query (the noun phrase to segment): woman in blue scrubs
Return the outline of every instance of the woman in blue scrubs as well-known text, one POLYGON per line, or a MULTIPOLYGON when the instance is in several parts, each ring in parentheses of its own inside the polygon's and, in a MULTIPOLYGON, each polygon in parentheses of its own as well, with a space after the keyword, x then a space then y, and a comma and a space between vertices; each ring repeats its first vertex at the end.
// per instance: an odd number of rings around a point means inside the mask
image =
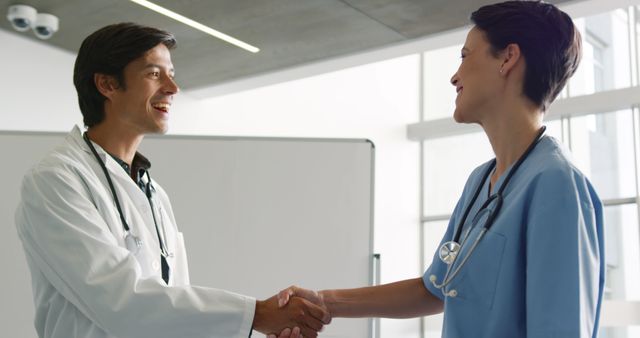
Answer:
MULTIPOLYGON (((423 277, 380 286, 315 292, 295 287, 284 290, 279 296, 283 305, 292 296, 304 297, 326 307, 333 317, 371 317, 404 318, 429 315, 444 311, 443 337, 451 338, 576 337, 596 337, 604 284, 604 249, 602 205, 590 182, 568 159, 563 146, 554 138, 544 135, 543 116, 550 103, 554 100, 578 66, 581 50, 580 35, 569 16, 552 5, 540 2, 512 1, 481 7, 470 16, 474 26, 469 32, 461 52, 462 64, 450 80, 457 93, 454 119, 460 123, 476 123, 483 127, 496 156, 473 171, 455 208, 441 246, 423 277)), ((279 337, 297 337, 298 329, 284 331, 279 337)))

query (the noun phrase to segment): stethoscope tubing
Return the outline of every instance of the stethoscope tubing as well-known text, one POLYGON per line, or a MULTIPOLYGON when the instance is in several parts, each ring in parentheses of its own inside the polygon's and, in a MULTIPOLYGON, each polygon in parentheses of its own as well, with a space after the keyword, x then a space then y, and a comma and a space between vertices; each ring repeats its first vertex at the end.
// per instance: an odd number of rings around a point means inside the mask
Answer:
POLYGON ((88 137, 86 131, 83 135, 83 137, 88 146, 99 163, 105 175, 111 191, 114 200, 125 232, 125 234, 130 232, 130 228, 124 217, 119 200, 118 196, 114 187, 114 185, 106 167, 105 163, 100 158, 95 148, 92 144, 88 137))
POLYGON ((461 269, 466 263, 483 237, 493 224, 503 204, 503 193, 514 174, 531 153, 542 138, 547 127, 542 126, 536 137, 506 176, 498 191, 487 199, 478 210, 470 227, 460 243, 462 230, 470 212, 488 178, 496 165, 496 159, 494 159, 485 172, 482 179, 465 211, 461 220, 457 225, 456 232, 452 241, 448 241, 445 245, 450 242, 459 243, 458 248, 458 254, 465 244, 470 233, 482 212, 489 212, 488 217, 478 235, 460 263, 453 269, 458 257, 456 253, 451 262, 447 262, 443 260, 448 266, 444 277, 442 283, 438 284, 435 275, 431 275, 429 279, 436 288, 441 289, 444 295, 447 295, 445 288, 459 273, 461 269), (487 208, 495 201, 496 205, 492 211, 487 208))
MULTIPOLYGON (((142 246, 142 241, 136 236, 131 233, 129 225, 124 217, 117 193, 109 173, 104 162, 101 159, 92 143, 89 139, 86 131, 83 135, 83 137, 99 164, 106 178, 123 226, 126 248, 136 254, 142 246)), ((161 236, 156 217, 156 211, 153 203, 152 192, 151 193, 152 186, 151 179, 148 171, 146 171, 148 182, 146 186, 146 194, 150 204, 151 211, 161 250, 161 255, 166 258, 173 257, 173 253, 169 252, 166 242, 166 233, 162 213, 160 216, 162 231, 162 236, 161 236)))
POLYGON ((158 208, 158 213, 160 213, 160 221, 161 225, 160 227, 157 226, 158 224, 156 216, 156 209, 153 201, 151 189, 153 188, 152 185, 150 175, 147 170, 145 171, 148 179, 148 183, 146 186, 146 194, 148 198, 152 211, 152 215, 156 230, 156 232, 160 242, 161 254, 166 258, 173 257, 173 253, 168 252, 170 251, 166 247, 166 232, 164 224, 164 218, 162 215, 162 210, 158 208), (160 232, 159 227, 162 230, 162 235, 160 232))

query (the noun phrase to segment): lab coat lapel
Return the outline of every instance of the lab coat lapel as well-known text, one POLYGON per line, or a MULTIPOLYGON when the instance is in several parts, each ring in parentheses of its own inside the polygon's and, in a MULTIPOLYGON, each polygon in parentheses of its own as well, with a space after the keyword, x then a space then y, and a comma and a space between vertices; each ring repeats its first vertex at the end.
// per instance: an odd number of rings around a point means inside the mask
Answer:
POLYGON ((146 195, 127 173, 123 169, 111 156, 107 155, 106 166, 111 176, 122 205, 123 212, 133 233, 138 234, 143 241, 145 250, 150 250, 152 255, 159 257, 160 253, 158 240, 153 219, 152 210, 150 204, 146 195))
MULTIPOLYGON (((143 244, 141 251, 146 251, 136 257, 138 260, 145 274, 154 274, 152 266, 160 255, 159 242, 156 233, 155 226, 151 209, 149 202, 146 196, 133 180, 127 174, 120 165, 99 145, 94 142, 93 144, 98 155, 105 165, 113 183, 125 218, 133 235, 137 236, 142 240, 143 244)), ((77 146, 84 151, 95 161, 94 155, 84 140, 80 129, 77 125, 71 133, 72 141, 77 146)), ((98 163, 94 167, 98 178, 104 182, 105 188, 109 195, 109 199, 113 199, 106 178, 103 178, 104 174, 98 163)), ((113 234, 119 233, 123 226, 119 220, 119 215, 115 215, 118 220, 117 225, 118 231, 113 234)))

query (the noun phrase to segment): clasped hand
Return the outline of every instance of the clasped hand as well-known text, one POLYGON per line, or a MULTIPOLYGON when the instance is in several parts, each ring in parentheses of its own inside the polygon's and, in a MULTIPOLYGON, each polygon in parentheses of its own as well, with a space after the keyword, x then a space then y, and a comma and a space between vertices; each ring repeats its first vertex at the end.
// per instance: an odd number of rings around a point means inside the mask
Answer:
POLYGON ((325 325, 331 323, 331 315, 324 302, 322 295, 313 291, 291 286, 278 294, 266 300, 257 302, 254 323, 254 329, 268 335, 269 338, 315 338, 325 325), (281 332, 277 336, 276 332, 281 332))

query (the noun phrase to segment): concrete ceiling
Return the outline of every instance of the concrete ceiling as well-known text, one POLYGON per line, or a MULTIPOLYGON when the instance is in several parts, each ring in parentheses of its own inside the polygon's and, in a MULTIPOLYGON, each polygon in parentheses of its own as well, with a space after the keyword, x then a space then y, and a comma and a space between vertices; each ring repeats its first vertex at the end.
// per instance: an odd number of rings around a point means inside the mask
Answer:
MULTIPOLYGON (((92 32, 106 25, 121 22, 135 22, 168 30, 176 36, 179 45, 172 53, 178 81, 183 89, 192 90, 216 85, 262 74, 396 44, 467 25, 469 14, 480 6, 495 1, 487 0, 252 0, 156 0, 157 4, 260 48, 261 52, 254 54, 212 37, 126 0, 36 0, 10 1, 0 0, 5 12, 9 5, 20 3, 33 6, 40 12, 54 14, 60 18, 60 30, 49 40, 44 42, 76 53, 83 39, 92 32)), ((13 31, 7 19, 0 21, 0 28, 13 31)), ((37 40, 31 32, 15 33, 37 40)), ((558 4, 566 0, 547 1, 558 4)))

